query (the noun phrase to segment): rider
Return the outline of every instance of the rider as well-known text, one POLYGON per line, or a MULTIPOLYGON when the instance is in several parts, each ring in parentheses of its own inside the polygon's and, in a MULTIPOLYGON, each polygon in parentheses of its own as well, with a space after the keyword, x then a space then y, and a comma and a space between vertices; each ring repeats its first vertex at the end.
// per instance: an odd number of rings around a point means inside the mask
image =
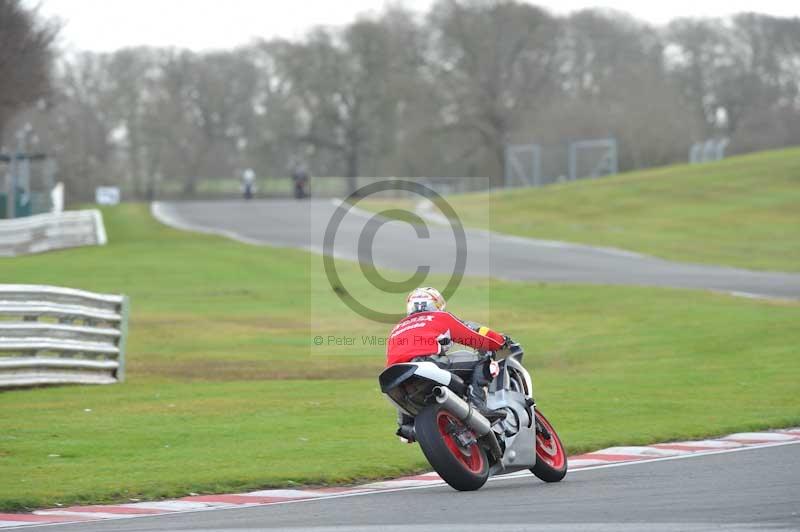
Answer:
POLYGON ((241 186, 243 195, 245 199, 252 199, 255 187, 255 172, 249 168, 244 170, 242 174, 242 184, 241 186))
MULTIPOLYGON (((387 344, 387 366, 410 361, 431 361, 446 369, 453 361, 447 355, 447 351, 453 342, 472 348, 477 352, 466 355, 477 364, 473 371, 469 394, 471 404, 491 422, 506 416, 501 412, 489 409, 486 403, 486 394, 485 387, 491 381, 496 365, 492 365, 490 359, 480 356, 487 351, 496 351, 503 348, 507 341, 506 337, 485 327, 462 321, 445 311, 446 301, 439 291, 431 287, 424 287, 413 290, 408 296, 406 302, 407 317, 402 320, 392 329, 387 344)), ((410 441, 414 438, 410 425, 411 419, 400 412, 398 420, 398 435, 410 441)), ((458 352, 462 357, 467 353, 458 352)))

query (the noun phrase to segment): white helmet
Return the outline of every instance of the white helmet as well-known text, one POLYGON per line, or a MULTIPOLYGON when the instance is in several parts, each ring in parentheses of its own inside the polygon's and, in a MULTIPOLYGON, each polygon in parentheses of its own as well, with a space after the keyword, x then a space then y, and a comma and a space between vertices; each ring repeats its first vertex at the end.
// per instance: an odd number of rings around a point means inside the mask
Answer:
POLYGON ((430 287, 422 287, 414 290, 409 294, 406 301, 407 316, 417 312, 438 311, 444 311, 446 307, 446 302, 444 298, 437 289, 430 287))

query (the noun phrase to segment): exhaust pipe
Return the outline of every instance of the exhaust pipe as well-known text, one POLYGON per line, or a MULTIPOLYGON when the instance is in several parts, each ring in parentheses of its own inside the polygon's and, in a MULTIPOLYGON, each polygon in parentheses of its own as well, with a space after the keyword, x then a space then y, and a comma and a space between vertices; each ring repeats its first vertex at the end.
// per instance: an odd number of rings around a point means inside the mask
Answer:
POLYGON ((500 465, 501 469, 505 469, 502 462, 503 456, 503 452, 497 440, 497 436, 492 429, 492 424, 479 412, 472 407, 472 405, 465 401, 457 395, 449 388, 442 386, 438 386, 432 390, 437 403, 443 406, 475 432, 479 438, 485 437, 486 441, 489 445, 489 450, 500 465))
POLYGON ((486 436, 492 452, 496 459, 500 460, 503 454, 498 442, 495 434, 491 429, 491 423, 468 403, 461 398, 449 389, 443 386, 438 386, 433 389, 435 400, 474 431, 479 438, 486 436))
POLYGON ((489 421, 469 404, 449 389, 443 386, 439 386, 433 389, 436 401, 452 413, 474 431, 480 438, 491 431, 491 425, 489 421))

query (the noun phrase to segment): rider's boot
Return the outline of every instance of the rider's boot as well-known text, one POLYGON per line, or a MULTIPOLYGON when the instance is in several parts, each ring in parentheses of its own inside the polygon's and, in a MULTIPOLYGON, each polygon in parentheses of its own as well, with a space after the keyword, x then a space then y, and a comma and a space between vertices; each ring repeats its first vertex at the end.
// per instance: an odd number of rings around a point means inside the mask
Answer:
POLYGON ((506 417, 506 413, 500 410, 494 410, 489 408, 486 401, 486 392, 482 386, 475 386, 470 386, 469 401, 477 411, 487 419, 491 424, 506 417))
POLYGON ((474 369, 469 390, 469 401, 477 411, 492 423, 505 418, 506 414, 502 411, 490 409, 487 404, 485 387, 491 382, 492 376, 489 370, 489 359, 484 359, 477 364, 474 369))
POLYGON ((400 439, 401 442, 406 443, 411 443, 415 442, 414 422, 414 418, 398 411, 398 420, 397 418, 398 428, 396 434, 400 439))

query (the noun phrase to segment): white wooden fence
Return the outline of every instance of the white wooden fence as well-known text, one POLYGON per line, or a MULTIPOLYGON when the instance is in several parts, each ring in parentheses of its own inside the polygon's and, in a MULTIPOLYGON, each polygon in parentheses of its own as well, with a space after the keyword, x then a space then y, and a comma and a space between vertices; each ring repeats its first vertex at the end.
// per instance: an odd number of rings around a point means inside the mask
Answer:
POLYGON ((125 372, 125 352, 129 307, 128 296, 99 294, 74 289, 48 286, 0 284, 0 388, 67 383, 106 384, 124 381, 125 372))
POLYGON ((30 254, 64 248, 93 245, 104 245, 107 241, 102 215, 98 209, 55 212, 8 220, 0 220, 0 257, 30 254))

